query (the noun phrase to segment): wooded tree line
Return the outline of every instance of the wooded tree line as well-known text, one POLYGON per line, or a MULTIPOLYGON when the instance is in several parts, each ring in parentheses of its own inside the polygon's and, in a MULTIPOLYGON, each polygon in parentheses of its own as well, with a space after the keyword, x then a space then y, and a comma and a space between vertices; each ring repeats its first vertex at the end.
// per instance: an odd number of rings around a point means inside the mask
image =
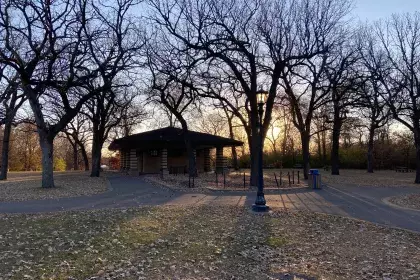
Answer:
POLYGON ((317 154, 323 159, 322 164, 330 161, 332 174, 339 174, 341 154, 349 138, 344 134, 362 125, 368 130, 365 140, 367 170, 372 173, 377 159, 375 139, 379 130, 392 122, 410 131, 415 149, 416 182, 420 184, 420 130, 419 85, 420 12, 398 15, 372 23, 359 23, 352 19, 352 0, 288 0, 284 1, 234 0, 122 0, 118 1, 78 0, 36 1, 32 0, 3 0, 0 9, 1 120, 4 130, 1 174, 4 178, 11 127, 20 122, 33 122, 37 130, 42 157, 43 187, 53 187, 53 140, 60 135, 67 137, 77 155, 88 137, 83 132, 88 128, 92 159, 92 176, 99 176, 101 152, 107 139, 132 133, 132 127, 157 105, 172 125, 176 121, 183 129, 190 162, 190 174, 195 176, 194 155, 188 135, 192 125, 190 116, 198 114, 206 117, 209 111, 222 115, 231 137, 239 137, 237 131, 243 131, 250 157, 251 184, 255 185, 258 164, 258 106, 255 93, 261 88, 268 89, 268 95, 262 127, 267 142, 278 155, 292 145, 294 152, 299 149, 305 177, 317 154), (299 139, 288 136, 281 146, 274 145, 273 130, 280 130, 283 135, 295 130, 299 139), (23 119, 15 118, 21 106, 29 106, 31 113, 23 119))

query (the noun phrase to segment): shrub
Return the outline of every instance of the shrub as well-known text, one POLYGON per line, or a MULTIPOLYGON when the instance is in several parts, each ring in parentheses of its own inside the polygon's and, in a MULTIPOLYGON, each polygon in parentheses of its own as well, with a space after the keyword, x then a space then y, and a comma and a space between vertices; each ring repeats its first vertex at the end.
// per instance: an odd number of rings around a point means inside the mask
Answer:
POLYGON ((66 169, 66 163, 64 159, 62 158, 55 158, 54 161, 54 170, 57 171, 65 171, 66 169))

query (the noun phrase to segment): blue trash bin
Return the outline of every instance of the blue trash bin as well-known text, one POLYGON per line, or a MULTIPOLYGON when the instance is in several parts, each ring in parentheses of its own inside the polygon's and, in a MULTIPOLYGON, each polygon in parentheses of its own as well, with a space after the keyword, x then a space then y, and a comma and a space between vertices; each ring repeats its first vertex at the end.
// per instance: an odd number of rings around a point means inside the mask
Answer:
POLYGON ((309 172, 309 176, 308 181, 309 187, 311 187, 313 189, 321 189, 321 176, 318 169, 310 169, 309 172))

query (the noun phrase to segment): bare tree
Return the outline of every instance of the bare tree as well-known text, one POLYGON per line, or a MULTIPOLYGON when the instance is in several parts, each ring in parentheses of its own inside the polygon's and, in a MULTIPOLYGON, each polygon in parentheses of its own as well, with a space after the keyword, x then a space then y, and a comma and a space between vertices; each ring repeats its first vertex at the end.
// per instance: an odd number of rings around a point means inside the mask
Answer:
POLYGON ((375 74, 374 78, 380 81, 383 97, 392 114, 393 118, 406 127, 413 133, 416 150, 416 176, 415 183, 420 183, 420 82, 419 78, 420 72, 419 64, 420 52, 420 12, 415 12, 411 14, 395 15, 385 21, 376 22, 374 28, 376 39, 368 47, 368 52, 371 64, 375 74))
MULTIPOLYGON (((233 104, 226 103, 241 121, 246 124, 245 129, 247 133, 250 147, 252 163, 251 174, 251 184, 256 185, 256 172, 260 164, 256 156, 260 148, 258 138, 258 107, 256 97, 256 93, 260 85, 268 85, 269 91, 263 124, 263 134, 266 134, 271 118, 271 114, 281 75, 291 61, 312 57, 325 51, 327 47, 323 42, 332 30, 331 26, 338 22, 347 14, 348 6, 348 1, 307 0, 293 1, 261 2, 238 1, 234 0, 226 1, 217 0, 213 1, 198 1, 192 2, 177 0, 160 1, 150 0, 150 5, 153 9, 153 20, 171 35, 171 40, 177 40, 180 51, 188 49, 196 51, 196 56, 208 61, 209 66, 206 70, 207 74, 216 78, 223 72, 222 82, 237 81, 240 90, 233 92, 244 95, 247 103, 245 117, 237 110, 233 104), (325 13, 333 16, 324 17, 325 13)), ((228 101, 225 97, 211 93, 210 97, 228 101)))
POLYGON ((3 83, 4 88, 0 96, 0 102, 4 110, 1 111, 0 120, 0 125, 4 124, 3 138, 2 143, 2 148, 0 170, 0 180, 6 180, 9 167, 9 156, 10 138, 13 122, 17 123, 15 119, 17 112, 22 105, 25 101, 23 93, 19 89, 19 85, 18 76, 13 70, 12 77, 9 77, 10 73, 6 73, 9 67, 3 67, 0 74, 2 85, 3 83))
POLYGON ((374 139, 376 131, 388 123, 391 117, 389 108, 384 97, 386 95, 384 86, 383 86, 381 81, 386 81, 380 78, 384 73, 385 69, 389 69, 388 64, 388 60, 384 52, 379 49, 377 38, 373 35, 372 35, 369 27, 366 26, 360 30, 359 35, 358 49, 361 57, 361 66, 360 66, 366 77, 360 88, 360 105, 362 108, 361 114, 369 121, 368 127, 367 156, 367 172, 373 173, 374 165, 373 158, 374 160, 374 139))
POLYGON ((89 171, 89 160, 88 155, 86 149, 86 145, 90 135, 89 131, 88 122, 88 118, 83 114, 79 113, 67 126, 63 131, 71 145, 73 150, 73 169, 78 171, 79 167, 79 151, 82 157, 85 171, 89 171))
POLYGON ((47 188, 54 187, 53 170, 53 140, 58 133, 63 130, 80 109, 86 101, 96 94, 95 92, 88 92, 80 88, 86 80, 97 74, 96 70, 86 65, 87 61, 86 41, 97 39, 93 33, 89 38, 85 37, 82 31, 88 19, 87 12, 88 0, 64 0, 41 2, 27 0, 21 1, 6 0, 0 9, 0 30, 2 37, 0 48, 0 62, 14 68, 18 74, 22 89, 31 107, 37 127, 42 154, 42 187, 47 188))
MULTIPOLYGON (((331 101, 333 109, 332 116, 332 138, 331 161, 331 175, 339 175, 340 166, 339 161, 340 134, 343 123, 346 119, 351 107, 353 107, 357 102, 358 96, 357 92, 362 79, 361 75, 357 73, 356 64, 359 58, 357 51, 352 45, 352 38, 348 37, 344 37, 347 42, 342 42, 336 53, 331 53, 330 56, 332 61, 327 65, 326 72, 327 90, 330 91, 331 101)), ((349 29, 346 33, 349 33, 349 29)))
POLYGON ((121 122, 112 129, 110 133, 113 139, 124 137, 132 135, 136 127, 137 127, 150 118, 150 114, 143 106, 143 104, 138 101, 133 101, 125 108, 121 108, 124 110, 120 110, 121 115, 121 122))
POLYGON ((101 150, 110 131, 121 123, 124 118, 132 118, 136 116, 127 116, 127 110, 139 92, 132 89, 134 76, 130 78, 130 72, 140 66, 141 50, 145 43, 144 32, 138 27, 136 22, 130 13, 132 8, 141 2, 138 0, 124 0, 111 4, 98 1, 93 2, 93 13, 91 13, 90 23, 83 26, 83 31, 86 37, 91 37, 92 28, 96 28, 95 34, 99 36, 100 40, 88 40, 88 51, 93 63, 98 70, 98 77, 89 82, 88 92, 97 92, 96 96, 87 102, 88 115, 92 122, 93 135, 92 150, 92 166, 91 177, 98 177, 100 173, 101 150))
POLYGON ((115 88, 109 92, 102 92, 87 102, 85 105, 87 109, 86 114, 90 119, 92 126, 92 166, 91 177, 99 177, 100 173, 100 166, 102 154, 102 149, 105 142, 108 138, 111 131, 121 124, 125 120, 126 123, 136 120, 145 115, 144 111, 135 110, 131 110, 134 100, 138 96, 137 91, 130 89, 121 92, 117 93, 118 88, 115 88))
POLYGON ((188 124, 185 116, 192 107, 198 105, 198 99, 197 91, 194 85, 191 74, 193 67, 197 61, 190 52, 185 53, 179 52, 173 48, 173 46, 167 39, 164 33, 160 33, 154 39, 150 41, 147 50, 148 56, 148 60, 147 64, 151 73, 151 84, 149 94, 149 98, 153 101, 164 106, 176 119, 182 127, 184 140, 189 160, 189 176, 197 176, 196 164, 196 160, 189 133, 188 124))

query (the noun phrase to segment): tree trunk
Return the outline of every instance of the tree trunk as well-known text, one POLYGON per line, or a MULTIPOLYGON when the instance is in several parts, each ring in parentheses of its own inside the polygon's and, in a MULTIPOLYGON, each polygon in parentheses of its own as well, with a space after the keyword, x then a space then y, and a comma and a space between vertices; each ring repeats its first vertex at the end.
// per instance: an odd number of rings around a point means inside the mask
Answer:
POLYGON ((187 151, 187 153, 189 161, 189 170, 188 168, 189 176, 191 177, 195 177, 197 176, 196 161, 196 156, 187 132, 184 136, 185 143, 187 151))
POLYGON ((322 131, 321 136, 322 134, 322 144, 323 156, 323 160, 324 166, 327 162, 327 154, 326 150, 327 152, 326 143, 326 131, 324 131, 326 130, 322 131))
POLYGON ((74 171, 78 170, 78 152, 77 145, 75 142, 72 147, 73 149, 73 169, 74 171))
POLYGON ((420 184, 420 142, 419 140, 417 144, 416 142, 416 175, 415 182, 416 184, 420 184))
POLYGON ((79 147, 81 152, 84 163, 84 167, 85 171, 89 171, 89 159, 87 154, 86 149, 83 143, 79 140, 75 142, 79 147))
POLYGON ((237 155, 236 147, 232 146, 232 159, 233 167, 235 170, 239 170, 238 156, 237 155))
POLYGON ((322 159, 322 155, 321 140, 320 132, 318 130, 317 135, 317 153, 319 161, 323 160, 322 159))
POLYGON ((369 131, 368 149, 367 154, 367 171, 368 173, 372 173, 374 172, 373 163, 373 157, 374 143, 374 139, 375 129, 373 125, 371 125, 369 131))
POLYGON ((281 165, 283 165, 283 161, 285 157, 287 145, 288 135, 288 133, 290 129, 289 125, 286 123, 285 122, 283 134, 282 147, 281 155, 282 163, 281 165))
POLYGON ((3 137, 2 146, 2 156, 1 165, 0 176, 0 180, 7 180, 8 168, 9 154, 10 134, 11 136, 12 120, 14 118, 10 118, 6 120, 5 125, 3 137))
POLYGON ((92 146, 92 164, 91 177, 98 177, 100 176, 101 162, 101 153, 103 145, 103 141, 100 140, 103 139, 103 138, 100 131, 94 131, 92 146))
POLYGON ((45 188, 53 188, 55 187, 54 182, 53 172, 54 168, 53 163, 53 137, 51 137, 45 133, 38 130, 39 134, 39 138, 42 154, 42 187, 45 188))
MULTIPOLYGON (((231 149, 232 153, 232 160, 233 166, 235 170, 239 170, 238 158, 237 157, 236 147, 234 146, 233 145, 231 149)), ((229 131, 230 139, 234 139, 234 134, 233 129, 232 118, 231 118, 228 116, 227 115, 228 119, 229 131)))
POLYGON ((303 167, 304 179, 308 179, 308 175, 310 167, 310 156, 309 147, 310 135, 308 132, 304 131, 305 132, 301 132, 302 151, 303 159, 303 167))
POLYGON ((332 136, 332 140, 331 161, 331 174, 334 175, 339 175, 339 146, 340 134, 342 123, 341 119, 340 119, 339 115, 335 115, 334 118, 332 136))
POLYGON ((188 172, 190 177, 196 177, 197 175, 196 160, 196 155, 192 146, 192 144, 190 140, 188 127, 186 122, 184 118, 180 115, 178 115, 177 118, 178 120, 181 124, 183 131, 184 137, 184 141, 187 152, 189 163, 188 172))
POLYGON ((413 183, 420 184, 420 128, 418 127, 414 127, 413 134, 414 132, 414 139, 416 151, 416 173, 415 182, 413 183))

